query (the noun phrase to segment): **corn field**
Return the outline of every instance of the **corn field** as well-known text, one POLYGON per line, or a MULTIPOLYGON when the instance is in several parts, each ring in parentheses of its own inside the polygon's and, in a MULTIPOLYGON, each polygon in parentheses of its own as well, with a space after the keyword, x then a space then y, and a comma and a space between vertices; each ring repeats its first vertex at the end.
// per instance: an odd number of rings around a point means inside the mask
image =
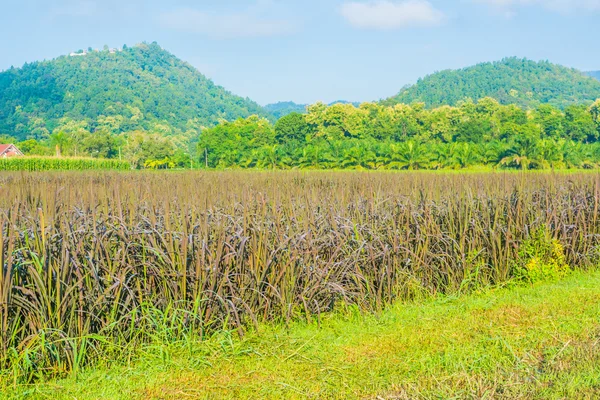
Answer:
POLYGON ((15 157, 11 158, 0 158, 0 171, 27 171, 31 172, 38 171, 64 171, 75 170, 79 171, 88 170, 130 170, 131 166, 128 162, 110 159, 81 158, 69 157, 62 158, 52 157, 15 157))
POLYGON ((286 323, 295 319, 318 320, 319 314, 349 305, 368 312, 377 311, 391 303, 430 294, 457 293, 506 282, 512 279, 521 244, 542 227, 563 247, 566 261, 571 268, 590 268, 598 263, 600 239, 599 203, 600 177, 596 174, 534 174, 500 173, 479 174, 286 172, 273 173, 239 172, 112 173, 4 173, 0 174, 0 366, 16 380, 27 381, 43 375, 68 373, 107 357, 120 355, 154 340, 178 340, 193 334, 201 338, 221 329, 234 330, 243 336, 244 330, 265 322, 286 323))

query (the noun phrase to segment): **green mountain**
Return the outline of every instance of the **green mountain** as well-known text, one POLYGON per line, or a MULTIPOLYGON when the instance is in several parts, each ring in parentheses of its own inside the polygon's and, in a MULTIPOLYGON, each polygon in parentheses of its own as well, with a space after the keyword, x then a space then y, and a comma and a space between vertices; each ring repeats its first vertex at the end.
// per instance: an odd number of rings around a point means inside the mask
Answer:
MULTIPOLYGON (((278 119, 292 113, 306 113, 308 105, 306 104, 300 104, 293 102, 278 102, 278 103, 266 105, 264 109, 278 119)), ((351 102, 343 100, 339 100, 328 104, 330 106, 336 104, 351 104, 357 107, 361 104, 358 102, 351 102)))
POLYGON ((266 110, 277 118, 277 119, 295 112, 300 113, 305 113, 307 105, 305 104, 299 104, 289 101, 291 102, 279 102, 274 104, 270 104, 265 106, 265 110, 266 110))
POLYGON ((0 133, 10 134, 20 139, 28 137, 41 138, 69 120, 86 123, 92 132, 101 127, 114 133, 141 129, 169 134, 215 125, 222 119, 230 120, 255 114, 272 118, 262 107, 246 98, 236 96, 216 85, 189 64, 180 60, 156 44, 144 44, 129 48, 125 47, 121 50, 83 51, 49 61, 32 63, 0 73, 0 133))
POLYGON ((577 70, 550 63, 546 61, 536 62, 527 59, 507 58, 499 62, 485 63, 458 70, 449 70, 438 72, 421 79, 414 85, 405 88, 392 98, 382 101, 386 104, 424 102, 428 108, 444 105, 456 105, 460 100, 493 97, 503 104, 515 104, 527 108, 535 107, 540 104, 549 104, 562 108, 572 104, 588 103, 600 98, 600 83, 577 70))
POLYGON ((598 80, 600 80, 600 71, 588 71, 590 72, 586 72, 586 75, 590 76, 598 80))

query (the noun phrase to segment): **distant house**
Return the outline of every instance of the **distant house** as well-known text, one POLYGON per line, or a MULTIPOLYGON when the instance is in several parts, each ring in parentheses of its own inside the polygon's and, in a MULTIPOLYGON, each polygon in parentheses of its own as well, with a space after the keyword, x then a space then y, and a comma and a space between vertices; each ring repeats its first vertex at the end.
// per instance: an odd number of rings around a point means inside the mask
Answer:
POLYGON ((18 157, 24 155, 15 145, 11 144, 0 144, 0 158, 18 157))

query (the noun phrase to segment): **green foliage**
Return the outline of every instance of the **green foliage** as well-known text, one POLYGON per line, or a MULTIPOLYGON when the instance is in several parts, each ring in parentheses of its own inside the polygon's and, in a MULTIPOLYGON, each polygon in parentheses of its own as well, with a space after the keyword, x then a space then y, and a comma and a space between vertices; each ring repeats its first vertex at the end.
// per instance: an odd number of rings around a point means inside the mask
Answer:
POLYGON ((239 119, 233 122, 223 122, 216 127, 203 132, 198 145, 198 154, 205 154, 209 166, 214 167, 268 167, 279 166, 279 162, 274 129, 268 120, 253 116, 246 119, 239 119))
POLYGON ((573 104, 589 103, 600 97, 600 83, 578 71, 544 61, 536 62, 525 59, 508 58, 498 62, 484 63, 458 70, 448 70, 435 73, 419 80, 415 85, 405 88, 397 95, 383 102, 388 105, 400 103, 410 104, 416 102, 424 102, 429 108, 444 105, 457 105, 461 100, 491 97, 503 104, 515 104, 521 107, 534 108, 542 104, 550 104, 561 109, 573 104))
MULTIPOLYGON (((265 110, 278 119, 293 113, 306 113, 307 107, 310 105, 304 104, 299 104, 292 102, 280 102, 272 104, 264 106, 265 110)), ((332 102, 328 105, 343 104, 352 104, 357 107, 361 104, 358 102, 350 102, 342 100, 332 102)))
POLYGON ((274 126, 275 134, 275 139, 278 144, 298 148, 304 145, 308 136, 311 132, 311 128, 304 115, 297 113, 292 113, 279 119, 274 126))
POLYGON ((565 277, 572 271, 567 263, 564 248, 560 241, 552 237, 548 228, 542 227, 533 232, 520 246, 517 261, 515 267, 515 277, 519 280, 534 283, 550 280, 557 280, 565 277))
POLYGON ((155 169, 159 166, 165 167, 170 165, 170 157, 175 154, 175 146, 171 140, 158 134, 147 134, 144 132, 138 131, 130 134, 124 149, 124 155, 131 163, 135 169, 145 166, 155 169))
POLYGON ((83 158, 71 158, 41 157, 32 156, 28 157, 0 158, 0 171, 49 171, 86 170, 131 170, 130 162, 116 160, 83 158))
POLYGON ((178 59, 155 44, 141 44, 115 53, 107 51, 91 52, 84 56, 69 57, 65 55, 54 60, 27 64, 18 70, 14 68, 0 73, 0 132, 9 133, 21 140, 33 138, 42 140, 63 124, 60 119, 67 119, 83 125, 90 132, 102 131, 114 134, 136 130, 144 130, 156 133, 166 125, 170 131, 185 132, 193 125, 198 127, 215 125, 220 119, 234 119, 255 114, 268 116, 267 112, 254 102, 233 95, 209 80, 189 64, 178 59))
POLYGON ((292 102, 278 102, 280 103, 271 104, 264 106, 265 110, 272 114, 275 118, 279 119, 283 117, 292 113, 305 113, 307 105, 303 104, 299 104, 292 102))
MULTIPOLYGON (((189 133, 175 136, 167 136, 157 133, 150 133, 143 131, 128 132, 120 135, 111 134, 105 131, 98 131, 92 134, 84 129, 73 131, 67 129, 57 128, 46 140, 38 141, 32 138, 15 144, 28 156, 61 156, 69 158, 92 158, 113 160, 118 159, 124 159, 135 168, 176 168, 192 168, 197 167, 196 152, 197 136, 189 133)), ((12 139, 6 139, 5 143, 12 143, 12 139)))
POLYGON ((305 106, 292 103, 281 103, 266 107, 281 118, 272 126, 271 115, 257 104, 230 94, 155 44, 142 44, 122 51, 90 51, 84 56, 62 57, 55 60, 30 64, 0 73, 0 133, 0 143, 14 143, 29 156, 55 156, 125 159, 135 168, 163 169, 190 168, 421 169, 454 169, 478 167, 529 169, 562 168, 594 168, 600 164, 600 102, 583 104, 600 96, 600 83, 584 77, 578 72, 550 64, 513 59, 454 72, 445 72, 427 78, 406 93, 428 82, 449 98, 414 98, 430 105, 446 103, 457 105, 426 108, 425 103, 399 104, 393 99, 384 104, 338 102, 305 106), (465 87, 473 98, 490 94, 476 102, 463 99, 465 87), (534 107, 527 111, 519 106, 534 107))
POLYGON ((590 106, 572 105, 563 111, 550 105, 540 105, 537 109, 526 111, 514 105, 503 105, 491 98, 483 98, 477 102, 467 101, 456 107, 445 106, 427 110, 422 104, 386 106, 372 103, 362 103, 359 107, 349 104, 337 104, 330 106, 320 103, 308 106, 306 114, 292 113, 280 118, 273 127, 267 120, 256 117, 229 122, 224 121, 216 127, 202 132, 196 154, 205 156, 205 164, 212 168, 284 168, 325 169, 461 169, 481 166, 495 168, 524 169, 594 168, 600 166, 600 99, 590 106))

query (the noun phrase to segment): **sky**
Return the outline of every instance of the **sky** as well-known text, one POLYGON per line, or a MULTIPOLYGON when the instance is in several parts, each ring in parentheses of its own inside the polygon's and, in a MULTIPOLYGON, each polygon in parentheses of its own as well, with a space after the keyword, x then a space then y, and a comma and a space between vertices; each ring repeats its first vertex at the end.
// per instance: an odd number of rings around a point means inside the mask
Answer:
POLYGON ((141 42, 154 42, 191 64, 218 84, 236 94, 253 99, 263 105, 280 101, 311 103, 318 101, 371 101, 389 97, 421 77, 439 70, 461 68, 480 62, 498 60, 510 56, 549 61, 584 70, 600 70, 600 0, 195 0, 0 0, 0 70, 39 60, 51 59, 81 49, 93 48, 131 46, 141 42))

